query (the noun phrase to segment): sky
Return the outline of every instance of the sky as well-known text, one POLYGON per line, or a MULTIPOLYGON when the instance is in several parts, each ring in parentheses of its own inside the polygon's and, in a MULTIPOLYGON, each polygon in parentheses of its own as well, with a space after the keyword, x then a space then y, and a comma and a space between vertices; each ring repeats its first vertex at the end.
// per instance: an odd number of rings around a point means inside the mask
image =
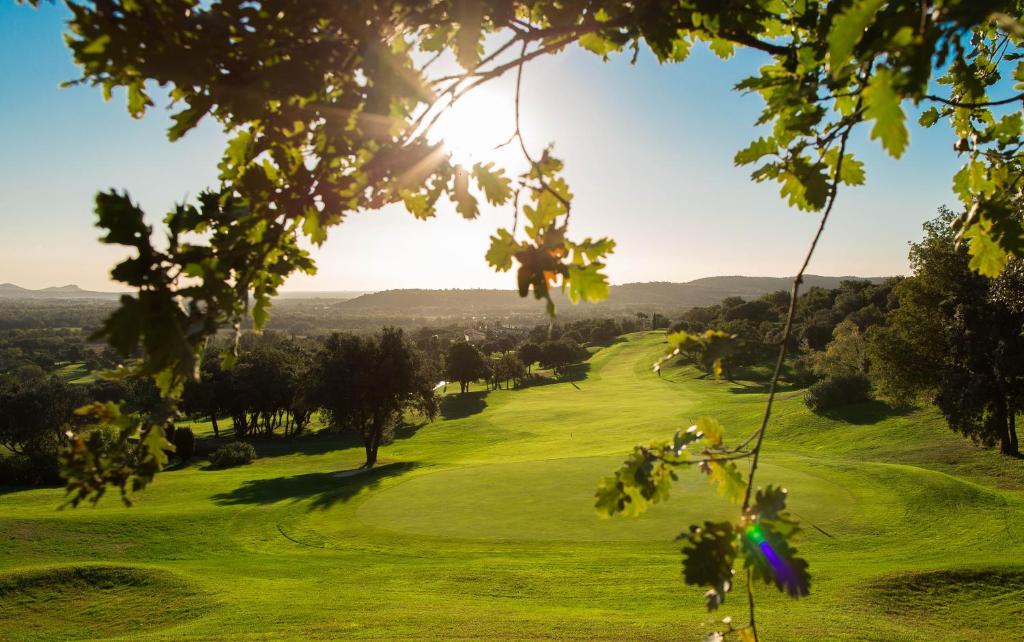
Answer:
MULTIPOLYGON (((763 54, 745 51, 724 62, 699 47, 682 65, 660 65, 647 53, 633 66, 625 55, 607 61, 575 47, 557 56, 541 58, 525 67, 522 101, 524 135, 535 151, 551 141, 566 164, 566 177, 575 195, 571 229, 574 237, 609 236, 618 243, 606 269, 613 284, 642 281, 684 281, 715 275, 789 276, 796 273, 819 217, 787 207, 774 183, 754 184, 749 178, 750 167, 734 167, 732 156, 760 134, 753 125, 763 104, 757 96, 737 94, 731 87, 765 61, 763 54)), ((122 94, 105 103, 97 88, 58 88, 78 75, 62 39, 66 9, 51 4, 35 9, 6 2, 0 8, 0 281, 33 288, 73 284, 92 290, 117 290, 108 270, 125 255, 121 249, 100 244, 92 210, 94 193, 111 188, 127 190, 155 222, 173 205, 216 183, 216 167, 226 136, 207 120, 178 143, 167 141, 168 111, 156 108, 139 121, 127 115, 122 94)), ((318 275, 292 277, 284 291, 375 290, 398 288, 514 288, 514 274, 492 272, 483 257, 495 228, 511 225, 511 208, 483 208, 481 218, 466 222, 445 203, 434 220, 419 222, 399 208, 352 214, 314 254, 318 275)), ((867 165, 867 186, 842 188, 824 237, 808 270, 815 274, 874 276, 907 274, 907 243, 921 237, 921 226, 942 204, 954 204, 950 178, 959 166, 948 129, 923 130, 911 124, 911 147, 899 162, 888 158, 863 127, 851 138, 850 150, 867 165)), ((476 156, 514 164, 503 152, 480 153, 512 133, 513 77, 487 85, 485 93, 440 125, 440 130, 476 149, 476 156)), ((916 122, 916 110, 908 104, 908 123, 916 122)))

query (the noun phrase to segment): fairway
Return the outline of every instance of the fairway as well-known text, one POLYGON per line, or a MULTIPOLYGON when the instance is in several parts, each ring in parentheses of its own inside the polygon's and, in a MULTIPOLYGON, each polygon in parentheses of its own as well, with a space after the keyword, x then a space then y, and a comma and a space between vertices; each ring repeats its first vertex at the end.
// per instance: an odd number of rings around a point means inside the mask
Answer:
MULTIPOLYGON (((186 468, 163 472, 129 509, 111 494, 95 508, 56 511, 64 495, 60 488, 0 493, 0 639, 338 639, 343 638, 698 639, 707 628, 701 589, 683 585, 675 535, 697 521, 736 514, 694 472, 685 471, 670 500, 638 518, 599 519, 592 506, 597 480, 613 471, 636 442, 668 436, 703 413, 720 418, 733 442, 755 430, 765 399, 763 387, 751 382, 713 382, 689 367, 667 367, 659 379, 650 367, 665 345, 662 332, 635 333, 592 356, 577 381, 488 393, 464 412, 399 434, 370 473, 340 479, 335 474, 360 465, 364 451, 347 436, 327 435, 254 443, 262 456, 249 466, 215 471, 200 457, 186 468)), ((814 574, 810 598, 794 602, 758 585, 758 626, 764 640, 1019 640, 1024 638, 1024 463, 973 446, 948 430, 934 409, 897 413, 877 403, 862 404, 830 418, 813 415, 803 406, 800 390, 783 391, 767 436, 759 484, 778 483, 789 488, 791 507, 806 527, 797 544, 814 574)), ((746 603, 739 585, 717 615, 742 619, 746 603)))

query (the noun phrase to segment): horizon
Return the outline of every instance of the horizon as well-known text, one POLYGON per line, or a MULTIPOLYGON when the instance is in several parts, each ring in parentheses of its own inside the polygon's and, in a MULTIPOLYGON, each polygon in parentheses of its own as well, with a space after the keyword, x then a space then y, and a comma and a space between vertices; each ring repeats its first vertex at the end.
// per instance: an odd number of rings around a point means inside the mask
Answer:
MULTIPOLYGON (((576 196, 574 227, 580 236, 607 236, 618 242, 607 269, 611 283, 684 282, 724 273, 782 275, 796 271, 793 259, 810 238, 818 217, 786 207, 773 185, 751 183, 748 169, 734 167, 732 157, 760 131, 753 124, 762 101, 733 92, 732 85, 764 61, 763 55, 745 51, 721 62, 702 46, 682 65, 658 65, 649 54, 641 54, 634 69, 622 55, 605 62, 573 46, 556 60, 540 60, 526 68, 522 118, 531 147, 553 141, 566 162, 566 175, 576 196), (676 241, 681 237, 695 240, 681 257, 676 241)), ((99 243, 92 210, 95 192, 108 188, 126 189, 147 212, 151 223, 189 193, 212 183, 225 135, 208 120, 176 144, 166 141, 166 99, 154 92, 157 108, 138 121, 125 114, 121 92, 106 105, 97 88, 56 86, 79 75, 60 37, 67 9, 47 4, 36 8, 6 5, 0 8, 0 50, 11 63, 0 81, 0 104, 8 115, 0 128, 10 153, 0 164, 5 179, 0 195, 0 215, 6 232, 0 240, 0 279, 34 289, 71 281, 90 291, 111 288, 110 269, 127 254, 99 243)), ((315 276, 294 275, 281 292, 467 288, 515 289, 515 275, 494 273, 483 260, 490 234, 510 220, 512 211, 482 206, 479 220, 464 222, 445 201, 432 221, 420 222, 394 206, 350 216, 314 254, 320 272, 315 276)), ((907 243, 920 237, 921 224, 941 205, 955 203, 948 178, 958 164, 948 132, 920 129, 912 107, 907 116, 914 142, 902 162, 892 161, 862 132, 851 140, 851 149, 866 163, 868 186, 844 191, 809 270, 821 274, 907 274, 907 243)), ((469 105, 472 125, 456 144, 481 145, 480 136, 507 137, 508 122, 493 119, 469 105)), ((510 97, 511 77, 493 81, 475 108, 501 113, 510 97)))
MULTIPOLYGON (((375 290, 341 289, 281 289, 278 295, 353 293, 361 295, 374 294, 391 291, 414 290, 440 291, 455 290, 473 291, 477 290, 515 292, 514 288, 491 287, 453 286, 428 288, 414 287, 398 287, 375 290)), ((790 275, 719 274, 699 277, 685 281, 668 281, 664 280, 634 281, 619 283, 610 283, 609 287, 620 287, 632 285, 643 285, 658 284, 681 285, 717 278, 768 278, 784 280, 790 280, 794 277, 790 275)), ((0 282, 0 287, 12 287, 31 292, 54 290, 76 289, 87 292, 107 294, 118 294, 129 293, 129 290, 95 290, 72 283, 31 288, 9 281, 0 282)), ((894 278, 902 275, 891 275, 821 274, 807 273, 802 276, 806 279, 815 277, 831 279, 874 280, 894 278)))

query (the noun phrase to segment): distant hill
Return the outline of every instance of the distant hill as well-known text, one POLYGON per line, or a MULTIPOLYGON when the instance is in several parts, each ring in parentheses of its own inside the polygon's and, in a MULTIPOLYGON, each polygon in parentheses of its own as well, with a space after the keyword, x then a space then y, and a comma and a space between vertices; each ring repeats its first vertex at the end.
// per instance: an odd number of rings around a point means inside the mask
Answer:
POLYGON ((87 299, 116 300, 121 293, 92 291, 82 289, 76 285, 68 285, 56 287, 51 287, 35 290, 25 288, 9 283, 2 283, 0 287, 0 299, 87 299))
MULTIPOLYGON (((487 289, 398 289, 372 293, 345 291, 300 292, 283 293, 277 298, 291 306, 303 305, 302 301, 313 301, 341 317, 442 317, 495 314, 502 315, 541 315, 544 307, 531 297, 524 299, 511 290, 487 289)), ((777 290, 789 290, 792 279, 776 277, 715 276, 682 283, 664 282, 630 283, 611 287, 609 299, 595 306, 570 306, 567 298, 558 291, 553 294, 561 315, 609 314, 614 312, 637 311, 672 313, 695 307, 716 304, 726 297, 735 296, 752 299, 777 290)), ((0 284, 0 300, 116 300, 121 294, 113 292, 88 291, 72 285, 31 290, 8 283, 0 284)), ((806 275, 804 287, 836 288, 842 280, 864 278, 806 275)), ((870 277, 871 282, 882 281, 883 277, 870 277)))
MULTIPOLYGON (((0 299, 85 299, 116 300, 122 294, 115 292, 106 292, 85 290, 76 285, 69 285, 32 290, 9 283, 2 283, 0 287, 0 299)), ((277 299, 329 299, 337 301, 351 299, 368 293, 364 291, 316 291, 314 292, 285 292, 278 295, 277 299)))
MULTIPOLYGON (((445 316, 453 314, 515 313, 534 313, 542 309, 532 297, 523 299, 510 290, 486 289, 397 289, 368 294, 335 304, 334 309, 339 314, 355 314, 445 316)), ((630 283, 611 287, 609 298, 593 308, 607 312, 616 309, 675 311, 718 303, 726 297, 737 296, 749 299, 780 290, 790 290, 792 278, 773 277, 717 276, 681 283, 664 282, 630 283)), ((884 277, 823 276, 805 275, 804 287, 836 288, 842 280, 856 279, 880 282, 884 277)), ((555 292, 555 302, 565 311, 568 300, 559 292, 555 292)))

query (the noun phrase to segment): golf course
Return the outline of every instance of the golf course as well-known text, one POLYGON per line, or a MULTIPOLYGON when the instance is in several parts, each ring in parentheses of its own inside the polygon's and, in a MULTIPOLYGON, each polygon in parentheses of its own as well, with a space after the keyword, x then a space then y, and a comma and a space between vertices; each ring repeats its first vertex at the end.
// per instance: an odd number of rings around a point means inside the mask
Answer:
MULTIPOLYGON (((0 492, 0 640, 118 639, 348 639, 352 638, 655 639, 698 640, 710 627, 700 588, 683 584, 676 534, 707 519, 726 518, 739 509, 718 497, 697 470, 683 470, 670 499, 639 517, 602 519, 594 510, 594 490, 637 442, 667 438, 700 415, 713 415, 727 428, 727 441, 740 441, 757 428, 766 398, 764 385, 750 381, 715 381, 690 366, 669 364, 658 377, 650 365, 664 350, 664 332, 639 332, 596 352, 571 379, 514 390, 449 392, 437 421, 399 430, 372 471, 349 475, 365 458, 357 438, 335 433, 253 441, 260 457, 247 466, 214 470, 203 457, 220 442, 201 423, 200 457, 161 473, 126 509, 113 491, 95 507, 58 510, 65 496, 60 488, 0 492)), ((896 410, 874 401, 819 417, 804 407, 802 390, 783 386, 767 433, 757 485, 778 484, 789 489, 789 505, 804 527, 795 543, 812 568, 811 596, 794 601, 767 585, 756 585, 758 630, 765 640, 1020 640, 1024 635, 1024 462, 978 447, 950 431, 934 408, 896 410)), ((737 585, 715 617, 745 616, 743 573, 736 572, 737 585)))

